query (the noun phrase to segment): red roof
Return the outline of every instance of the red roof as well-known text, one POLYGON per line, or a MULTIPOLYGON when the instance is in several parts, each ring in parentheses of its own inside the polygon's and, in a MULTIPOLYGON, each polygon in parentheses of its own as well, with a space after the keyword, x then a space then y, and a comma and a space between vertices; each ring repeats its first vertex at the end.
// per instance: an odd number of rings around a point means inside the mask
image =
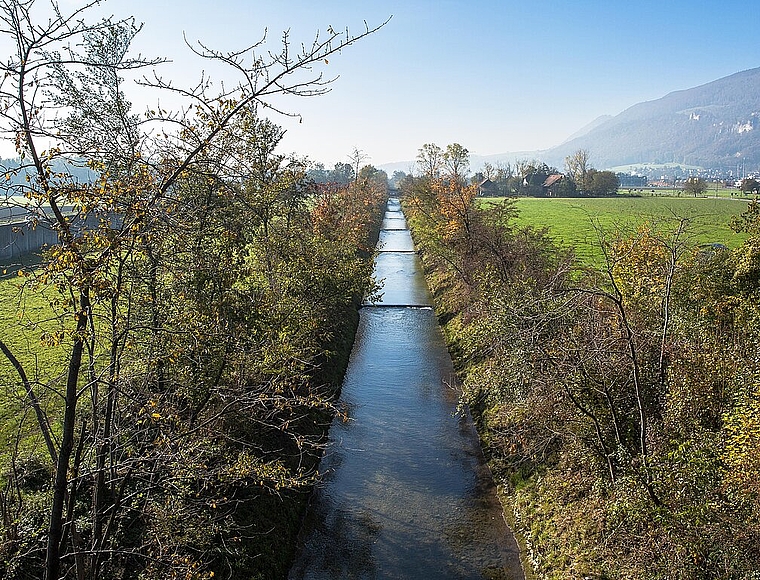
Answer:
POLYGON ((543 187, 550 187, 559 181, 563 178, 563 174, 553 174, 548 176, 543 184, 543 187))

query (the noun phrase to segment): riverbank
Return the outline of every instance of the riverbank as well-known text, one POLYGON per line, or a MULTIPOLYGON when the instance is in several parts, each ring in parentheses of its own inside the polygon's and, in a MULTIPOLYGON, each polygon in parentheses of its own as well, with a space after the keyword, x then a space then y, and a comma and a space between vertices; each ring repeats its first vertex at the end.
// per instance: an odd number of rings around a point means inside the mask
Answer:
MULTIPOLYGON (((113 333, 122 346, 108 350, 87 333, 91 369, 101 369, 104 351, 117 353, 120 372, 107 400, 115 399, 112 472, 121 478, 107 483, 115 489, 109 529, 102 528, 102 576, 153 579, 173 577, 275 580, 286 577, 309 494, 355 334, 361 300, 372 288, 372 259, 385 203, 384 191, 327 191, 271 220, 266 237, 248 208, 231 207, 238 197, 215 197, 200 228, 189 218, 153 240, 162 248, 161 275, 152 279, 162 300, 148 300, 137 282, 116 296, 113 313, 100 301, 93 306, 93 334, 110 322, 125 334, 113 333), (138 315, 154 304, 162 323, 143 329, 138 315), (192 244, 181 236, 189 231, 200 236, 192 244)), ((0 524, 0 575, 40 576, 51 479, 44 446, 26 400, 14 387, 20 380, 8 356, 0 358, 0 373, 9 389, 0 402, 2 483, 14 492, 3 495, 3 512, 18 514, 0 524)), ((50 261, 46 259, 2 282, 5 300, 3 345, 24 366, 46 413, 45 423, 57 434, 63 410, 56 386, 70 341, 67 333, 53 333, 68 320, 64 302, 47 286, 50 261)), ((66 547, 73 551, 93 533, 90 493, 97 474, 90 446, 91 409, 105 408, 106 397, 97 389, 105 379, 82 372, 75 433, 79 450, 69 488, 72 498, 69 509, 83 515, 78 532, 66 547)), ((73 575, 83 565, 70 554, 64 562, 73 575)), ((143 265, 144 254, 135 254, 129 265, 143 265)))
MULTIPOLYGON (((286 580, 295 558, 298 540, 317 481, 310 485, 287 491, 267 499, 256 526, 264 532, 260 537, 261 541, 249 548, 258 555, 256 569, 250 571, 252 580, 286 580)), ((324 391, 322 395, 332 402, 338 402, 359 324, 359 313, 363 297, 355 295, 353 301, 337 318, 340 322, 334 325, 334 331, 320 349, 322 354, 311 377, 311 383, 324 391)), ((302 436, 317 443, 319 452, 299 456, 297 465, 292 466, 308 473, 317 473, 322 460, 331 425, 335 415, 335 408, 331 412, 314 408, 293 428, 302 436)), ((375 211, 370 230, 366 235, 367 249, 376 246, 380 235, 383 216, 383 211, 375 211)), ((370 250, 361 250, 361 257, 369 262, 374 258, 370 250)), ((380 207, 384 207, 387 202, 386 195, 380 207)))
MULTIPOLYGON (((462 353, 446 325, 458 316, 454 306, 458 300, 458 283, 442 269, 434 253, 421 236, 415 234, 415 229, 420 223, 411 218, 409 225, 416 250, 422 265, 422 272, 431 295, 436 316, 446 342, 448 351, 457 375, 457 380, 461 385, 467 378, 467 362, 462 357, 462 353)), ((526 523, 519 512, 515 500, 514 489, 509 482, 509 472, 505 471, 498 458, 492 452, 489 444, 490 434, 483 420, 485 409, 482 405, 466 405, 467 412, 472 419, 477 433, 481 451, 484 457, 491 477, 495 484, 495 491, 501 506, 503 518, 519 548, 519 558, 524 580, 537 580, 531 562, 531 548, 524 532, 526 523)))
POLYGON ((410 220, 435 300, 436 311, 461 382, 464 401, 476 419, 483 448, 502 491, 506 513, 523 539, 523 557, 539 577, 551 580, 568 578, 682 580, 755 577, 760 562, 756 463, 758 402, 756 349, 758 332, 756 267, 747 267, 756 243, 758 208, 753 205, 733 225, 751 236, 748 242, 733 251, 721 248, 709 253, 689 244, 690 232, 683 220, 672 231, 666 227, 643 229, 610 243, 604 275, 582 266, 542 231, 516 225, 516 210, 510 202, 479 208, 452 182, 427 184, 422 178, 409 193, 410 220))

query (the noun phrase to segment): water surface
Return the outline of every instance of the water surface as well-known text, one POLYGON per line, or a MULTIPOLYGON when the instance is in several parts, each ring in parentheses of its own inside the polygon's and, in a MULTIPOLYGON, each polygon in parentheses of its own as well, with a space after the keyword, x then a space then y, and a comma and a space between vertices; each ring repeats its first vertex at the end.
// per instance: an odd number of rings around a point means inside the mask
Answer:
MULTIPOLYGON (((376 275, 384 280, 383 298, 362 309, 358 331, 341 396, 350 420, 334 422, 330 432, 330 446, 321 464, 324 479, 316 489, 301 536, 300 554, 290 574, 290 580, 365 579, 523 579, 516 543, 505 521, 469 415, 457 413, 457 399, 451 362, 430 303, 430 298, 408 230, 383 230, 380 241, 382 249, 376 260, 376 275)), ((404 219, 395 200, 390 201, 384 225, 397 226, 404 219)))

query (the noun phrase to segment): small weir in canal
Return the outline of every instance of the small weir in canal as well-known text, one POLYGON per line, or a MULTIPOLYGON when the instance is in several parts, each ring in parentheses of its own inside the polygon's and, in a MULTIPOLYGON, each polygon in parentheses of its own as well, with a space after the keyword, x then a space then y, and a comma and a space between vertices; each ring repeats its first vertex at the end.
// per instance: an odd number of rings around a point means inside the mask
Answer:
POLYGON ((431 306, 431 300, 398 199, 390 199, 381 232, 374 274, 384 282, 381 298, 362 307, 359 326, 340 398, 348 411, 349 421, 336 420, 330 428, 330 443, 319 468, 325 475, 315 490, 300 538, 299 553, 288 580, 379 579, 427 580, 432 579, 523 579, 517 545, 504 517, 470 417, 457 414, 458 394, 451 385, 454 381, 451 361, 431 306))

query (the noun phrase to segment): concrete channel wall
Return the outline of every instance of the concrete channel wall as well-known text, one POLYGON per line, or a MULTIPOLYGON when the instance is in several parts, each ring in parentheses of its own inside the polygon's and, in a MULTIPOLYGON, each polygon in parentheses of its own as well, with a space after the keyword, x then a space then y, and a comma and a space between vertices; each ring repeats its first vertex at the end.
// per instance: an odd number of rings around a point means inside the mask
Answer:
MULTIPOLYGON (((20 204, 12 204, 0 205, 0 261, 13 260, 27 254, 38 252, 44 246, 58 243, 58 235, 45 221, 49 220, 39 220, 34 224, 29 209, 20 204)), ((97 219, 93 216, 88 216, 87 221, 73 220, 73 226, 75 230, 89 226, 97 226, 97 219)), ((66 215, 73 218, 75 214, 72 207, 61 208, 66 215)), ((47 213, 43 208, 43 213, 47 213)))
POLYGON ((43 246, 57 243, 58 239, 57 233, 40 223, 34 228, 23 221, 2 221, 0 225, 0 260, 11 260, 27 254, 39 251, 43 246))

